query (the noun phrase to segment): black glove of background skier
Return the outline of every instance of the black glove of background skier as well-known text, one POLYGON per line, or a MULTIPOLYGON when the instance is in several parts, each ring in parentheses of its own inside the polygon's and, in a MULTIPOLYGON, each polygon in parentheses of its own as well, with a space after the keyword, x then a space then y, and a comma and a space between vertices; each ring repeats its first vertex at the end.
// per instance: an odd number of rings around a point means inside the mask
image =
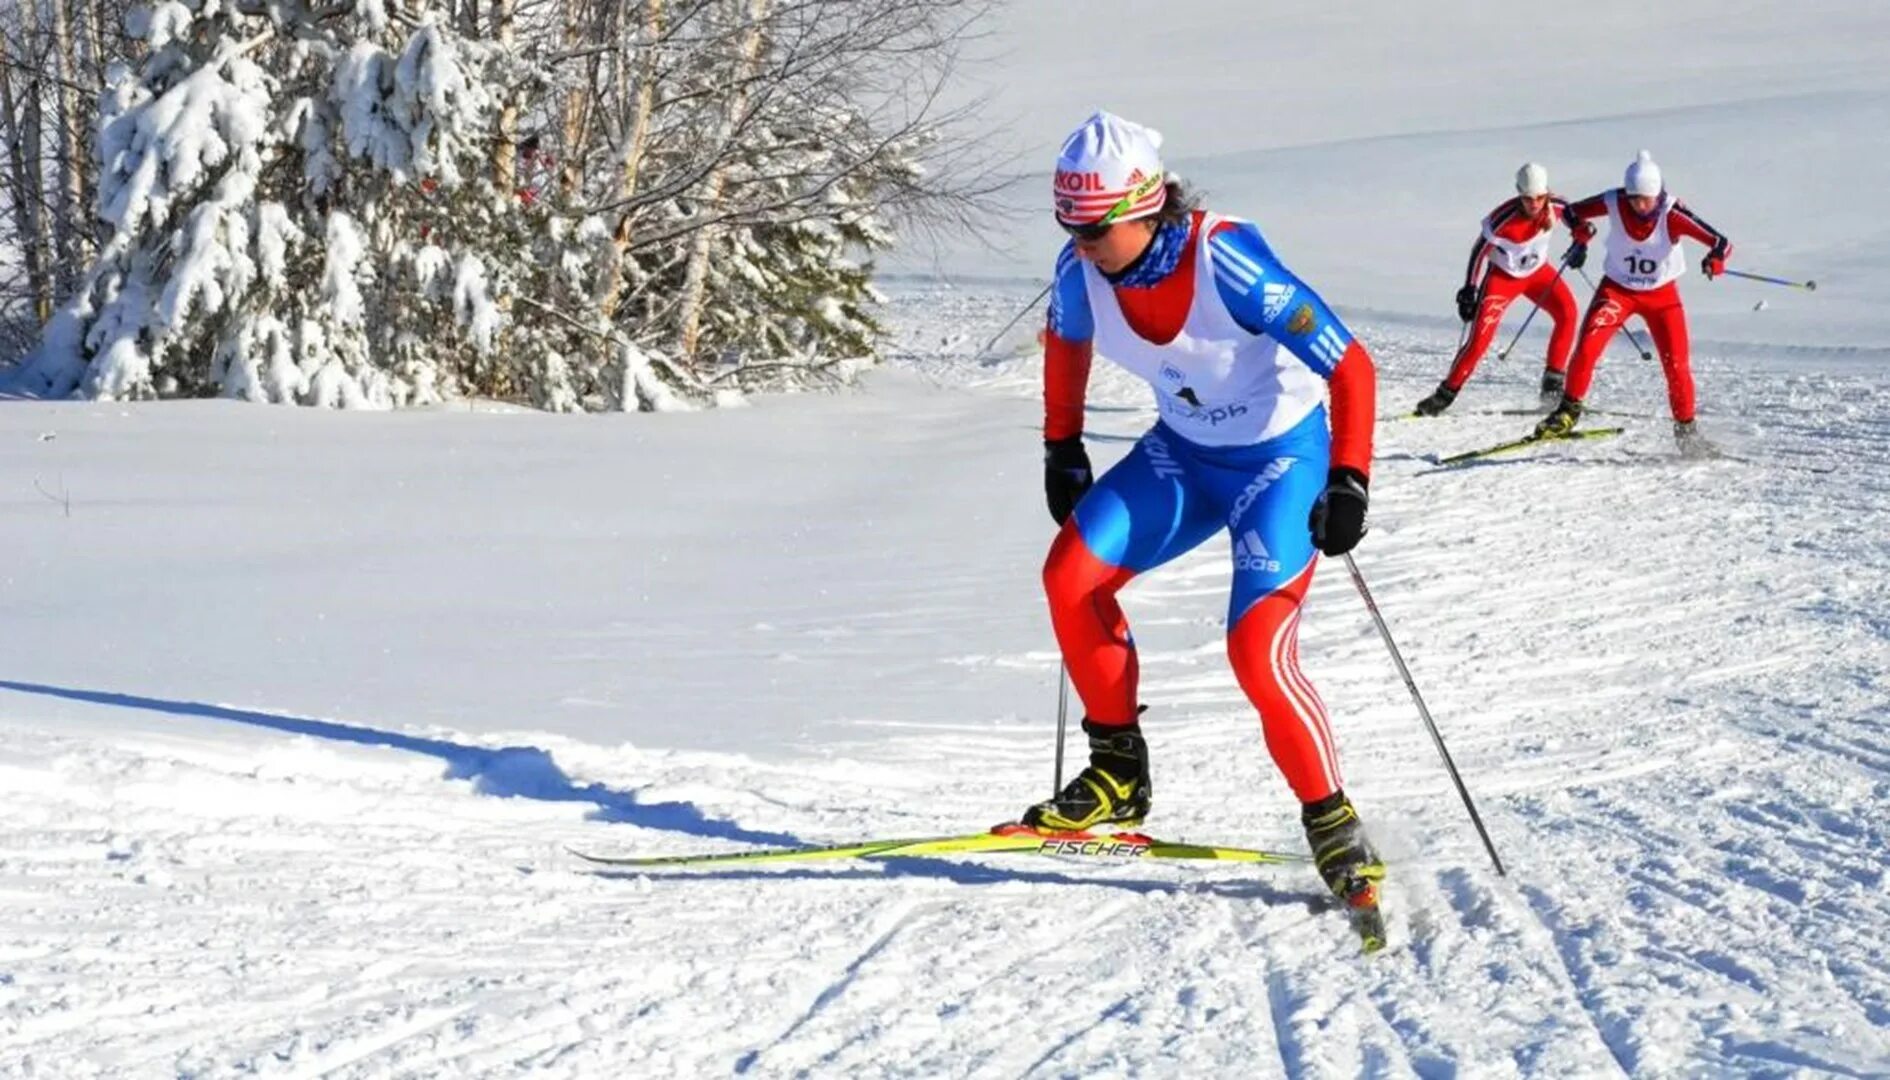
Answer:
POLYGON ((1567 268, 1581 270, 1585 264, 1587 253, 1587 246, 1585 242, 1578 241, 1571 244, 1564 256, 1564 262, 1567 268))
POLYGON ((1329 471, 1327 488, 1313 508, 1309 522, 1315 546, 1327 556, 1338 556, 1351 551, 1365 534, 1368 499, 1366 478, 1354 469, 1339 467, 1329 471))
POLYGON ((1456 292, 1456 305, 1461 321, 1468 323, 1474 319, 1478 302, 1478 291, 1475 286, 1466 284, 1456 292))
POLYGON ((1703 274, 1710 280, 1725 272, 1725 262, 1730 250, 1729 245, 1721 239, 1703 259, 1701 265, 1703 274))
POLYGON ((1093 484, 1093 470, 1080 436, 1057 440, 1046 440, 1044 457, 1046 498, 1050 514, 1059 526, 1068 518, 1077 504, 1093 484))

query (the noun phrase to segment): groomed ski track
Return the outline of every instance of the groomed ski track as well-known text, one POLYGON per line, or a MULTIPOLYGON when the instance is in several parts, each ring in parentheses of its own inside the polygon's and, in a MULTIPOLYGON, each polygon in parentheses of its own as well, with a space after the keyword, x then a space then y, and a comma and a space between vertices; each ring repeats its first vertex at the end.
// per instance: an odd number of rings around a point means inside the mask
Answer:
MULTIPOLYGON (((1010 815, 1048 788, 1057 667, 1033 579, 1049 530, 1038 501, 1031 363, 970 364, 957 354, 1029 295, 918 292, 907 296, 905 353, 860 396, 764 402, 738 429, 784 453, 833 437, 857 453, 799 492, 773 466, 690 435, 725 417, 616 427, 529 417, 307 417, 233 408, 172 425, 177 406, 0 407, 7 442, 2 530, 15 554, 0 725, 0 1074, 26 1076, 1317 1076, 1880 1075, 1890 1069, 1890 911, 1885 874, 1890 728, 1890 391, 1881 375, 1700 358, 1704 428, 1762 464, 1678 462, 1661 420, 1626 420, 1628 435, 1438 473, 1425 456, 1497 441, 1530 421, 1475 412, 1528 404, 1533 361, 1487 370, 1446 418, 1381 424, 1371 533, 1357 554, 1512 871, 1495 878, 1345 574, 1323 567, 1303 629, 1302 658, 1333 713, 1351 788, 1394 862, 1385 893, 1393 946, 1367 960, 1308 872, 1007 857, 741 870, 598 873, 560 848, 656 853, 958 831, 1010 815), (244 511, 253 475, 282 456, 313 490, 355 468, 359 442, 414 423, 508 432, 491 458, 455 436, 468 474, 434 490, 410 464, 413 487, 491 521, 406 520, 382 539, 416 547, 451 534, 474 608, 430 633, 475 648, 532 612, 507 672, 466 675, 570 695, 543 718, 464 702, 460 724, 422 710, 431 682, 456 703, 449 649, 382 689, 386 712, 347 692, 348 651, 311 638, 327 669, 302 673, 260 644, 226 668, 170 640, 181 631, 226 655, 260 616, 231 597, 295 606, 355 579, 347 566, 313 569, 305 591, 275 596, 277 515, 244 511), (804 520, 830 561, 730 526, 687 536, 701 560, 746 559, 739 581, 694 601, 591 597, 579 572, 532 579, 528 554, 556 562, 560 527, 594 539, 592 519, 532 485, 533 454, 584 460, 634 436, 639 460, 762 480, 763 528, 804 520), (156 521, 225 538, 232 565, 169 601, 220 604, 216 616, 169 615, 156 593, 131 610, 111 578, 138 565, 114 531, 156 521), (208 422, 240 444, 253 425, 284 423, 289 438, 207 461, 214 525, 175 492, 118 502, 87 486, 208 422), (612 667, 676 639, 693 669, 634 672, 605 694, 612 667), (534 543, 471 543, 476 527, 562 513, 534 543), (753 664, 777 673, 793 708, 759 698, 753 664), (82 627, 116 611, 121 622, 91 656, 82 627), (55 447, 73 512, 47 499, 55 447), (1836 464, 1830 476, 1766 467, 1766 461, 1836 464), (820 608, 795 591, 816 574, 820 608)), ((1128 604, 1141 646, 1161 837, 1294 848, 1298 823, 1221 652, 1227 552, 1219 540, 1131 588, 1128 604)), ((1408 408, 1443 368, 1446 333, 1364 326, 1383 367, 1380 413, 1408 408)), ((1148 424, 1141 390, 1099 371, 1090 426, 1099 466, 1148 424)), ((1604 365, 1598 400, 1658 413, 1658 374, 1621 352, 1604 365)), ((419 555, 371 564, 373 589, 396 597, 419 555)), ((371 506, 322 507, 343 535, 370 529, 371 506)), ((656 531, 641 550, 686 563, 690 554, 656 531)), ((657 496, 624 478, 621 499, 657 496)))

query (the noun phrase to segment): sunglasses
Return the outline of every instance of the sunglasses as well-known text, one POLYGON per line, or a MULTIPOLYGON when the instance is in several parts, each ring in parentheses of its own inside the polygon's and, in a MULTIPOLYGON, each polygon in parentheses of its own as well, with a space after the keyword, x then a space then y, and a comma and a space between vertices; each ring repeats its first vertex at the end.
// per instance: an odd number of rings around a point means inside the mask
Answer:
POLYGON ((1106 218, 1097 222, 1078 225, 1059 222, 1063 230, 1074 239, 1080 242, 1093 242, 1101 239, 1113 229, 1115 222, 1106 218))
POLYGON ((1102 238, 1114 227, 1116 219, 1165 182, 1163 173, 1157 172, 1147 178, 1114 204, 1095 222, 1084 224, 1072 224, 1059 220, 1060 227, 1075 240, 1083 242, 1093 242, 1102 238))

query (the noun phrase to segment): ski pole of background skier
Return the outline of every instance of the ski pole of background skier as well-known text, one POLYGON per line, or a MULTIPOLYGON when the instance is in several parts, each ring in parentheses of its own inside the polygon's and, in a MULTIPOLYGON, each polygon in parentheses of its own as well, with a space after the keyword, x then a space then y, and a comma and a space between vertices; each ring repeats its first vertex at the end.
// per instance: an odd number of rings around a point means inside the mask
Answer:
POLYGON ((1022 308, 974 354, 973 358, 981 361, 989 352, 992 347, 1020 321, 1033 310, 1048 294, 1055 283, 1054 280, 1049 283, 1026 305, 1022 308))
MULTIPOLYGON (((1645 347, 1637 334, 1623 322, 1621 328, 1643 360, 1653 360, 1653 354, 1645 347)), ((1592 292, 1596 287, 1584 268, 1580 272, 1592 292)))
MULTIPOLYGON (((1453 357, 1461 355, 1471 330, 1474 320, 1466 320, 1460 330, 1460 335, 1456 350, 1452 353, 1453 357)), ((1479 287, 1478 304, 1480 308, 1482 298, 1481 289, 1479 287)))
POLYGON ((1407 688, 1455 786, 1469 814, 1471 820, 1499 876, 1506 876, 1506 870, 1463 782, 1438 728, 1427 707, 1352 554, 1348 552, 1343 555, 1352 580, 1367 608, 1407 688))
POLYGON ((1814 291, 1818 288, 1815 280, 1807 280, 1802 282, 1785 279, 1730 268, 1726 268, 1721 272, 1726 275, 1782 286, 1814 291))
MULTIPOLYGON (((1516 346, 1536 315, 1541 309, 1541 305, 1532 305, 1523 322, 1509 344, 1498 353, 1498 361, 1506 360, 1509 354, 1516 346)), ((1568 256, 1565 252, 1553 282, 1558 283, 1568 267, 1568 256)), ((1551 291, 1555 288, 1552 282, 1551 291)))

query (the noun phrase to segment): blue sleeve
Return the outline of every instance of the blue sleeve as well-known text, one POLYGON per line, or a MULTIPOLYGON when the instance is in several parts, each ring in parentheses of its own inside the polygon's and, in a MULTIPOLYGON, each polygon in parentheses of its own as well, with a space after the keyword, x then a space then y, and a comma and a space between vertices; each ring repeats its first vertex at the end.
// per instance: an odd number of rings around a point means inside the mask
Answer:
POLYGON ((1316 293, 1281 264, 1253 223, 1233 222, 1217 230, 1208 240, 1218 293, 1235 321, 1250 332, 1270 336, 1321 377, 1329 379, 1354 339, 1351 333, 1316 293))
POLYGON ((1065 341, 1076 343, 1091 341, 1095 332, 1082 267, 1071 243, 1066 243, 1058 258, 1048 313, 1048 329, 1065 341))

